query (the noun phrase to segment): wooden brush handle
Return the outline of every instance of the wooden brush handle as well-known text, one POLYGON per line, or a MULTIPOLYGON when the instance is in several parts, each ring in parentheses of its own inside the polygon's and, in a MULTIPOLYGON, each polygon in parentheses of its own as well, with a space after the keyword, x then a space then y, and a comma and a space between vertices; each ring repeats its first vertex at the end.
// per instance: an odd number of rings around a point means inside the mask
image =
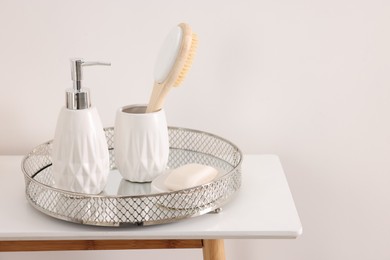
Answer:
POLYGON ((155 83, 149 103, 147 108, 146 113, 154 112, 162 109, 164 105, 166 96, 172 87, 166 84, 161 84, 155 83))
POLYGON ((148 113, 156 111, 155 108, 155 103, 158 97, 163 86, 160 84, 156 82, 155 83, 149 101, 146 111, 146 113, 148 113))
POLYGON ((168 75, 167 79, 164 82, 160 83, 155 82, 149 103, 146 111, 147 113, 154 112, 160 110, 163 106, 165 102, 165 99, 170 90, 172 89, 175 84, 176 80, 180 77, 180 73, 182 70, 183 64, 185 61, 184 56, 186 55, 179 55, 175 64, 168 75))

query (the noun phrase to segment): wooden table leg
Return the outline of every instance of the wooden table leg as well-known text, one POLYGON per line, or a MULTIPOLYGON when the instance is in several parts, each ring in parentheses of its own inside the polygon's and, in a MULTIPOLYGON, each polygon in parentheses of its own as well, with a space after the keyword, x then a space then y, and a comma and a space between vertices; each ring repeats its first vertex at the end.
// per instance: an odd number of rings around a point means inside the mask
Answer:
POLYGON ((203 241, 202 239, 203 245, 203 259, 206 260, 226 260, 224 249, 224 242, 222 239, 218 239, 208 240, 204 239, 203 241))

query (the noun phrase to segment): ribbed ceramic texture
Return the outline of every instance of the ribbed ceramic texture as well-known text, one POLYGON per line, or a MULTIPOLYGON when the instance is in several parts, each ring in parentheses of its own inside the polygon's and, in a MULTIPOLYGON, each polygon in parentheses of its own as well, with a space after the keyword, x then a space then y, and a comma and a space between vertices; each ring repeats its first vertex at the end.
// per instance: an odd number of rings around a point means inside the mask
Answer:
POLYGON ((58 119, 53 146, 52 154, 53 172, 55 187, 81 193, 94 194, 98 194, 103 191, 106 184, 110 169, 109 164, 109 155, 105 134, 96 108, 92 107, 87 109, 77 110, 71 110, 64 107, 61 111, 58 119))
POLYGON ((121 108, 116 114, 115 127, 114 153, 116 162, 116 166, 124 179, 136 182, 150 182, 159 175, 166 169, 169 154, 168 127, 164 110, 151 113, 135 113, 122 112, 126 109, 137 108, 143 108, 145 111, 147 106, 135 105, 121 108))
MULTIPOLYGON (((57 189, 53 187, 53 177, 51 171, 51 153, 52 145, 50 141, 37 147, 22 160, 22 169, 25 175, 26 193, 27 200, 36 208, 44 213, 56 218, 83 224, 106 226, 122 226, 130 224, 143 225, 151 225, 178 221, 187 218, 202 215, 218 208, 227 203, 241 186, 241 170, 242 154, 238 148, 230 142, 212 134, 194 130, 169 127, 170 151, 168 166, 173 169, 188 163, 198 163, 212 166, 224 172, 222 176, 207 184, 173 192, 144 195, 124 196, 87 195, 57 189)), ((109 128, 105 130, 110 154, 110 168, 115 169, 115 163, 113 153, 113 146, 114 128, 109 128)))

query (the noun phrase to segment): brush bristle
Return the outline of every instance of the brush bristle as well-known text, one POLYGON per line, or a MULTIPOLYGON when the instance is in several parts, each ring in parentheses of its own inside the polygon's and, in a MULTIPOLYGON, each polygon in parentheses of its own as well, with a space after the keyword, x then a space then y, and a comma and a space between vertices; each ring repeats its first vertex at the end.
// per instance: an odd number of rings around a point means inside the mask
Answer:
POLYGON ((192 65, 198 44, 198 38, 196 34, 194 33, 193 32, 192 36, 190 49, 183 67, 180 72, 174 84, 175 87, 179 86, 184 80, 184 79, 188 73, 192 65))

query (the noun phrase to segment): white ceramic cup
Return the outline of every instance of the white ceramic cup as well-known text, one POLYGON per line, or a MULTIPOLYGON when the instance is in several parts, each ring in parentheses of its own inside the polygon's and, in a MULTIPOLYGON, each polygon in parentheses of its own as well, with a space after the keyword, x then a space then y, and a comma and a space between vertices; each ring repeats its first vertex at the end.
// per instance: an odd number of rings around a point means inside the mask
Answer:
POLYGON ((164 110, 160 110, 156 112, 149 113, 145 113, 146 109, 146 105, 131 105, 120 108, 117 112, 115 123, 114 150, 116 166, 124 179, 134 182, 150 182, 159 175, 165 171, 168 161, 169 149, 168 128, 164 110))

